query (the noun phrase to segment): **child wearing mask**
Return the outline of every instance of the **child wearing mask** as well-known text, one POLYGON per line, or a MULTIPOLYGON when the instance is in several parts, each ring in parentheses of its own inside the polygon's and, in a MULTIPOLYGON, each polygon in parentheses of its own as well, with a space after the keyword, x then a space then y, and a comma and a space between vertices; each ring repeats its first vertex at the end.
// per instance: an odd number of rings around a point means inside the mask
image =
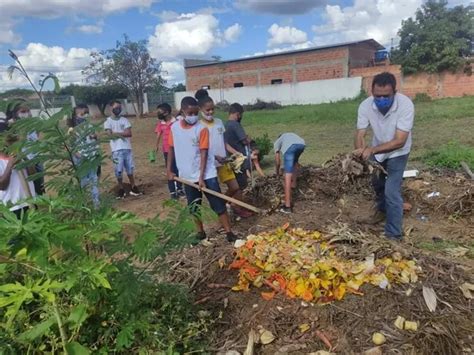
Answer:
MULTIPOLYGON (((215 163, 217 170, 218 178, 220 182, 227 185, 227 190, 226 195, 240 200, 242 199, 242 192, 237 181, 234 173, 231 167, 225 161, 227 154, 224 138, 225 127, 222 120, 213 116, 215 108, 215 105, 212 99, 206 95, 198 95, 199 91, 198 91, 195 96, 200 98, 198 103, 200 108, 202 118, 200 121, 202 125, 208 128, 210 140, 209 155, 213 155, 215 158, 215 163)), ((236 215, 242 218, 247 218, 253 215, 251 212, 237 206, 233 206, 233 210, 236 215)))
MULTIPOLYGON (((168 158, 168 179, 173 180, 175 176, 171 169, 173 161, 176 159, 176 163, 178 168, 180 177, 189 181, 197 184, 201 187, 206 187, 217 192, 221 192, 217 177, 217 173, 214 156, 209 153, 210 146, 209 137, 209 130, 199 122, 199 107, 197 101, 192 97, 183 97, 181 104, 181 108, 184 115, 183 119, 171 126, 171 133, 169 137, 170 148, 168 158)), ((202 202, 202 192, 196 188, 186 185, 185 189, 188 205, 196 219, 196 223, 198 230, 198 236, 201 240, 206 238, 202 221, 199 211, 199 207, 202 202)), ((219 217, 219 219, 226 233, 226 238, 230 243, 237 239, 231 229, 230 222, 226 207, 225 201, 212 195, 206 194, 206 196, 212 209, 219 217)))
MULTIPOLYGON (((20 219, 24 216, 29 208, 27 203, 23 202, 22 201, 30 197, 35 197, 36 195, 33 182, 25 180, 28 175, 26 169, 21 171, 15 168, 16 161, 15 157, 4 154, 0 152, 0 201, 6 206, 20 219)), ((17 141, 17 137, 9 134, 6 138, 6 145, 8 146, 17 141)))
MULTIPOLYGON (((157 106, 158 116, 159 121, 156 126, 155 131, 157 135, 156 148, 157 153, 160 147, 160 140, 162 143, 162 149, 165 162, 165 166, 167 166, 168 157, 169 149, 169 138, 171 127, 177 120, 171 113, 172 110, 170 105, 167 103, 163 103, 157 106)), ((173 180, 168 180, 168 187, 171 199, 177 199, 185 196, 184 190, 182 184, 173 180)), ((178 170, 176 165, 176 161, 174 161, 171 168, 172 172, 176 175, 178 175, 178 170)))
MULTIPOLYGON (((74 154, 73 159, 75 165, 80 168, 83 163, 100 158, 99 147, 96 134, 90 132, 91 128, 89 112, 88 106, 84 104, 79 104, 74 109, 72 117, 68 124, 70 127, 69 132, 75 135, 77 139, 77 148, 74 154)), ((100 203, 99 200, 98 177, 98 170, 94 168, 82 174, 81 173, 80 182, 81 188, 85 188, 90 190, 91 195, 94 206, 98 208, 100 203)))
POLYGON ((123 179, 122 175, 124 170, 126 171, 131 187, 130 195, 135 196, 141 195, 135 183, 134 174, 134 162, 132 153, 131 140, 132 134, 131 125, 127 118, 121 116, 122 110, 122 106, 120 101, 116 100, 111 103, 112 111, 112 115, 108 117, 104 124, 104 128, 107 133, 112 136, 110 144, 115 173, 119 188, 117 196, 117 199, 122 199, 126 196, 123 184, 123 179))
MULTIPOLYGON (((7 108, 7 119, 11 124, 18 120, 32 117, 30 109, 25 100, 20 100, 11 107, 7 108)), ((36 177, 33 182, 35 191, 37 195, 43 195, 45 191, 44 184, 44 176, 36 177)), ((41 163, 37 163, 27 169, 30 175, 41 173, 45 170, 41 163)), ((28 133, 26 139, 29 142, 34 142, 38 140, 40 135, 35 131, 31 131, 33 132, 28 133)), ((30 160, 34 159, 38 155, 30 151, 27 155, 27 159, 30 160)))

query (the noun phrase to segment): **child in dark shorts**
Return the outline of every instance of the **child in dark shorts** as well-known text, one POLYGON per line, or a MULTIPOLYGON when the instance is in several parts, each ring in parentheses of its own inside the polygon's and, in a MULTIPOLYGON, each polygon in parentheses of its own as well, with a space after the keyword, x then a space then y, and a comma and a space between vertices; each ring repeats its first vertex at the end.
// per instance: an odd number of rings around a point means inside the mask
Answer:
MULTIPOLYGON (((183 114, 183 119, 172 125, 169 137, 168 169, 168 180, 173 180, 175 176, 172 170, 172 166, 175 158, 180 177, 194 183, 198 184, 200 188, 204 187, 217 192, 221 192, 218 181, 214 155, 209 155, 209 130, 199 122, 199 109, 197 101, 192 97, 184 97, 181 103, 181 107, 183 114)), ((202 202, 202 191, 191 186, 185 185, 185 191, 188 204, 192 213, 195 217, 198 230, 198 236, 201 240, 206 238, 202 221, 199 211, 199 208, 202 202)), ((219 216, 219 220, 226 233, 226 237, 229 242, 233 242, 237 239, 231 230, 230 221, 227 211, 225 201, 217 197, 205 193, 211 207, 215 213, 219 216)))

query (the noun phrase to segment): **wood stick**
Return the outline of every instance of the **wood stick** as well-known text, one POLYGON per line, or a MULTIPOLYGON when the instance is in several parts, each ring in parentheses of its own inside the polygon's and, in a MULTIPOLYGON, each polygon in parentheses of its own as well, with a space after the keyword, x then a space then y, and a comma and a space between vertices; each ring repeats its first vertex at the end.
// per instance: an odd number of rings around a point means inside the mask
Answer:
POLYGON ((187 185, 195 188, 209 194, 220 198, 224 200, 244 208, 251 211, 258 213, 261 213, 261 210, 251 205, 223 194, 209 189, 205 187, 201 188, 200 189, 199 185, 195 184, 190 181, 177 177, 173 178, 177 181, 187 185))
POLYGON ((463 161, 460 163, 462 167, 466 173, 471 179, 472 180, 474 180, 474 174, 469 167, 466 162, 463 161))

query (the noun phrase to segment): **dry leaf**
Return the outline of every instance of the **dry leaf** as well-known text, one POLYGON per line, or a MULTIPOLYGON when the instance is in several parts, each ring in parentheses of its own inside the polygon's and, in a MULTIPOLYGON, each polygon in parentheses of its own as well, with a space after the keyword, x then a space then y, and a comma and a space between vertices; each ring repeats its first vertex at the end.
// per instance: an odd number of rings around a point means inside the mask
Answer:
POLYGON ((220 269, 223 269, 225 265, 226 260, 226 256, 225 255, 221 257, 218 261, 218 262, 220 269))
POLYGON ((397 317, 394 323, 395 327, 401 330, 405 329, 404 328, 405 318, 401 316, 397 316, 397 317))
POLYGON ((381 345, 385 343, 386 341, 386 337, 381 333, 377 332, 372 335, 372 340, 375 345, 381 345))
POLYGON ((321 350, 307 354, 310 355, 335 355, 335 353, 329 352, 324 350, 321 350))
POLYGON ((243 355, 253 355, 254 353, 254 344, 256 343, 257 339, 257 335, 253 329, 249 332, 247 347, 243 355))
POLYGON ((234 244, 234 248, 239 248, 245 245, 246 243, 246 241, 241 239, 239 239, 235 241, 234 244))
POLYGON ((298 326, 298 327, 301 333, 304 333, 308 331, 311 327, 308 323, 304 323, 298 326))
POLYGON ((434 312, 436 310, 437 304, 437 297, 435 292, 432 287, 423 286, 423 296, 426 304, 430 312, 434 312))
POLYGON ((379 347, 373 347, 363 352, 362 355, 381 355, 383 354, 381 348, 379 347))
POLYGON ((466 255, 469 251, 469 248, 458 246, 460 247, 456 247, 450 248, 445 249, 446 253, 453 257, 462 257, 466 255))
POLYGON ((304 349, 307 347, 306 344, 289 344, 282 347, 277 351, 280 353, 286 353, 293 352, 304 349))
POLYGON ((469 283, 465 282, 467 283, 464 283, 459 287, 461 290, 465 298, 466 297, 468 299, 472 299, 474 298, 473 294, 474 288, 474 284, 469 283))
POLYGON ((266 345, 272 343, 275 339, 275 337, 270 331, 261 329, 260 339, 260 343, 264 345, 266 345))

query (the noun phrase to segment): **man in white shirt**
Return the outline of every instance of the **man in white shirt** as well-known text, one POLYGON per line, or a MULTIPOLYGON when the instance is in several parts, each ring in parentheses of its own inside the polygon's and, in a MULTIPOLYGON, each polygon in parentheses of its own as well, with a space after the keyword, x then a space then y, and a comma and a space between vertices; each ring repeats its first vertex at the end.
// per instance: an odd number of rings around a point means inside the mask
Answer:
POLYGON ((115 171, 115 174, 119 187, 117 198, 122 200, 125 196, 125 191, 123 185, 123 180, 122 175, 124 170, 126 171, 131 187, 130 194, 134 196, 140 195, 140 192, 136 186, 133 173, 134 173, 134 162, 132 153, 131 142, 132 132, 130 123, 125 117, 121 116, 122 110, 121 102, 116 100, 112 102, 112 116, 108 117, 104 124, 104 130, 114 137, 110 140, 110 144, 115 171))
POLYGON ((403 233, 402 227, 403 211, 403 201, 401 191, 403 175, 411 148, 412 141, 411 132, 414 120, 414 106, 411 100, 406 96, 396 92, 396 80, 393 74, 385 72, 375 76, 372 85, 372 96, 363 101, 359 106, 355 142, 355 154, 367 159, 373 158, 384 167, 389 175, 381 174, 375 178, 373 184, 376 195, 377 210, 373 220, 380 220, 384 214, 386 218, 385 231, 385 236, 394 240, 401 240, 403 233), (366 146, 365 137, 369 126, 373 132, 372 146, 366 146))

